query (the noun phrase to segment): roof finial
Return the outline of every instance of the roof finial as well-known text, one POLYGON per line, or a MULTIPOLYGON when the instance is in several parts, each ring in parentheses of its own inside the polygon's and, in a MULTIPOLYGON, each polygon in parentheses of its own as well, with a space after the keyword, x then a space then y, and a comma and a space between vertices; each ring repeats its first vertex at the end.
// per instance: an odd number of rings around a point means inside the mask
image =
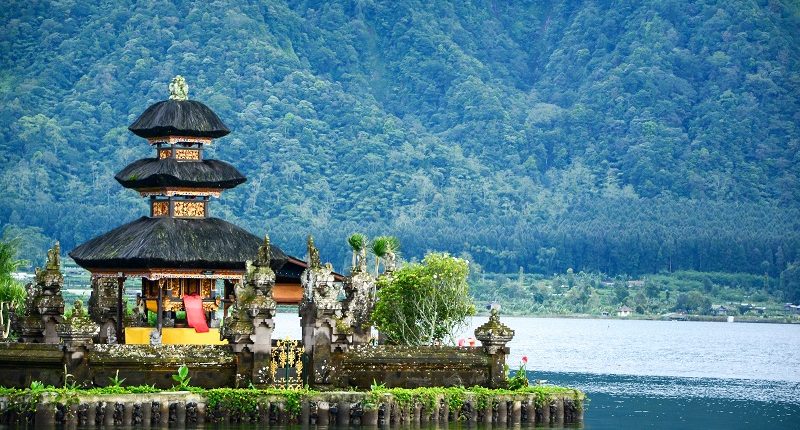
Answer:
POLYGON ((173 100, 188 100, 188 86, 184 78, 180 75, 176 75, 169 84, 169 88, 170 94, 169 98, 173 100))

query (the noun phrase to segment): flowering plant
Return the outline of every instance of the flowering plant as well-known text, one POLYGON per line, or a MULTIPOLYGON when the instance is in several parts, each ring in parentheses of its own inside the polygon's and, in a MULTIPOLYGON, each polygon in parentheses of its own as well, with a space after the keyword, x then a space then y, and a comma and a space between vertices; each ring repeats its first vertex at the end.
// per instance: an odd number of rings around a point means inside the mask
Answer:
POLYGON ((527 375, 526 365, 528 360, 528 356, 523 356, 521 362, 520 367, 509 380, 508 385, 509 390, 517 390, 529 386, 529 381, 527 375))

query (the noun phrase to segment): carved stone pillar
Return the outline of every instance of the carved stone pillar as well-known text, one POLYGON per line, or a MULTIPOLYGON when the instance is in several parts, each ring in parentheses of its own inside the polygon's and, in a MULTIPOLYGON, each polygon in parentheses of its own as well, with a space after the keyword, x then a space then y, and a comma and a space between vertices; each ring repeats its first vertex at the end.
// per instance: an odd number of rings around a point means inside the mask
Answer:
POLYGON ((99 332, 99 326, 94 322, 89 317, 80 300, 76 300, 73 307, 72 315, 64 320, 62 324, 59 324, 57 330, 65 349, 65 362, 68 373, 72 375, 76 380, 71 382, 92 380, 88 364, 88 352, 92 349, 94 344, 93 339, 99 332))
POLYGON ((490 379, 489 384, 491 388, 504 388, 507 384, 507 376, 505 372, 505 366, 506 358, 509 353, 509 349, 505 346, 514 336, 514 331, 500 322, 498 308, 492 308, 489 320, 475 330, 475 337, 481 342, 485 352, 490 356, 490 379))
POLYGON ((117 304, 119 287, 117 278, 101 277, 93 276, 91 281, 92 289, 88 305, 90 318, 100 326, 99 331, 96 341, 103 344, 110 343, 115 343, 118 338, 117 329, 118 325, 117 316, 118 309, 117 304))
POLYGON ((375 280, 364 267, 364 270, 354 270, 348 281, 346 288, 347 296, 345 303, 345 319, 352 332, 352 345, 362 345, 366 344, 370 341, 371 333, 371 327, 370 320, 375 302, 375 280))
POLYGON ((273 298, 273 290, 275 283, 275 274, 270 267, 271 256, 269 238, 266 236, 255 261, 246 263, 246 272, 244 285, 235 289, 236 301, 223 325, 221 337, 228 340, 236 353, 241 355, 241 362, 253 362, 246 376, 256 383, 266 383, 262 376, 268 374, 272 337, 276 304, 273 298))
POLYGON ((54 343, 60 343, 57 327, 63 322, 64 302, 61 290, 63 283, 63 276, 60 269, 60 246, 58 242, 47 252, 47 262, 44 269, 37 268, 34 283, 26 285, 27 295, 24 315, 16 320, 16 329, 20 331, 23 342, 54 343))
POLYGON ((331 353, 336 350, 347 350, 352 339, 349 326, 343 319, 342 304, 339 300, 340 286, 336 284, 331 265, 329 263, 324 266, 320 263, 319 253, 313 242, 313 238, 309 236, 308 243, 309 265, 300 277, 304 293, 300 308, 303 342, 310 364, 309 368, 310 374, 309 383, 316 385, 328 385, 331 380, 330 370, 331 360, 331 353))

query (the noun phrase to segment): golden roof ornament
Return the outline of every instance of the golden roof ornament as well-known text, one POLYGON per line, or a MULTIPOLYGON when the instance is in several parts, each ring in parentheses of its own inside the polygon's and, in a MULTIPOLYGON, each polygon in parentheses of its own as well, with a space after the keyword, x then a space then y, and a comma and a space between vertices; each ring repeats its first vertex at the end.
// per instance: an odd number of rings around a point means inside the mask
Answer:
POLYGON ((174 100, 188 100, 188 86, 185 79, 180 75, 176 75, 172 80, 169 85, 169 93, 170 91, 169 99, 174 100))

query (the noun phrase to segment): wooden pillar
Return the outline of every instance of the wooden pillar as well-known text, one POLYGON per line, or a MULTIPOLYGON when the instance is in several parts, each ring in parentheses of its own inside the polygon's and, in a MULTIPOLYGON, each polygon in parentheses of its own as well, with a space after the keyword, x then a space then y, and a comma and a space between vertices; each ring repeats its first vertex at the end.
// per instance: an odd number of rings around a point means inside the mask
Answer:
POLYGON ((163 286, 164 288, 163 280, 157 280, 156 282, 158 286, 158 290, 157 313, 157 329, 160 337, 162 333, 163 321, 163 286))
POLYGON ((117 305, 117 322, 116 326, 117 336, 117 342, 120 344, 125 344, 124 330, 123 317, 124 319, 123 301, 122 303, 125 278, 121 272, 117 279, 118 284, 117 305))

